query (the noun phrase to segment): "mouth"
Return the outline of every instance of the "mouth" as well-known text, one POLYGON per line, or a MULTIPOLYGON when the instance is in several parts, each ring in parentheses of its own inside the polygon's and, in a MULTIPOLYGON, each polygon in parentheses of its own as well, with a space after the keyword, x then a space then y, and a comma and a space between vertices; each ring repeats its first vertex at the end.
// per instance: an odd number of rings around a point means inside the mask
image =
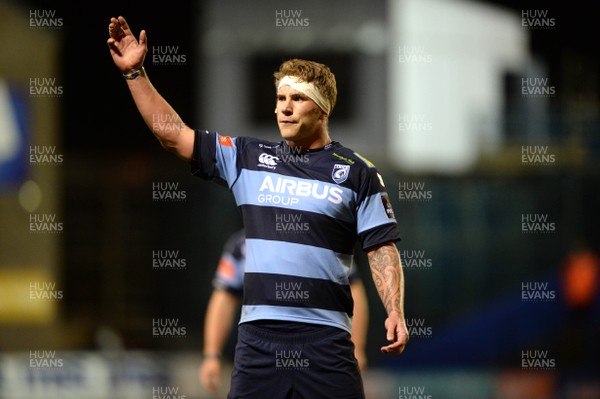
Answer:
POLYGON ((289 120, 280 120, 280 122, 279 123, 283 125, 292 125, 297 123, 297 121, 289 120))

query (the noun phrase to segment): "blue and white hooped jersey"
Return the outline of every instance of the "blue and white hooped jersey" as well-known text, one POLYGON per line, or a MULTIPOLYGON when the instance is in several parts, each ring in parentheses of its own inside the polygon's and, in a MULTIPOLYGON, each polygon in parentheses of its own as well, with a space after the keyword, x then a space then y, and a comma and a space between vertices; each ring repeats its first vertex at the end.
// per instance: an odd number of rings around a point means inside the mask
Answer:
MULTIPOLYGON (((245 270, 245 256, 246 252, 245 245, 245 234, 243 229, 232 234, 228 239, 224 246, 213 280, 213 287, 218 290, 223 290, 237 296, 242 297, 243 291, 243 278, 245 270)), ((350 284, 360 279, 358 269, 355 263, 352 264, 348 279, 350 284)))
POLYGON ((350 332, 353 303, 349 285, 349 277, 353 259, 354 245, 357 239, 365 251, 382 244, 400 240, 397 223, 381 177, 372 163, 335 141, 319 150, 301 150, 288 146, 284 141, 277 143, 246 137, 232 137, 197 130, 191 166, 193 175, 225 184, 230 188, 241 211, 245 230, 246 259, 243 290, 243 301, 240 323, 262 320, 281 320, 334 326, 350 332))

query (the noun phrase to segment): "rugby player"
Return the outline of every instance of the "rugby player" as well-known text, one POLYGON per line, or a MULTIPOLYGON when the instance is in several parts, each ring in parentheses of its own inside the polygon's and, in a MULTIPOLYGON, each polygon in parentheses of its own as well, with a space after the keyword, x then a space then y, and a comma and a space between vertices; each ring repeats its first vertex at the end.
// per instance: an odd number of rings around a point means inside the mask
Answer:
POLYGON ((311 61, 294 59, 285 61, 274 75, 276 91, 276 119, 283 141, 273 142, 246 137, 234 137, 188 127, 152 84, 144 68, 147 45, 146 31, 142 30, 137 41, 123 16, 110 19, 108 46, 115 65, 123 75, 139 112, 162 146, 189 164, 194 176, 224 184, 231 190, 241 211, 246 237, 246 269, 244 277, 244 293, 229 398, 364 398, 364 388, 350 337, 353 306, 348 280, 356 239, 367 253, 373 281, 387 313, 385 323, 387 344, 380 348, 383 353, 400 354, 409 340, 404 314, 404 280, 400 257, 395 243, 400 240, 398 226, 381 176, 371 162, 329 137, 328 120, 335 105, 337 93, 335 78, 327 66, 311 61), (287 216, 309 226, 303 234, 292 234, 277 229, 277 224, 287 216), (155 115, 166 116, 171 123, 162 128, 152 123, 155 115))

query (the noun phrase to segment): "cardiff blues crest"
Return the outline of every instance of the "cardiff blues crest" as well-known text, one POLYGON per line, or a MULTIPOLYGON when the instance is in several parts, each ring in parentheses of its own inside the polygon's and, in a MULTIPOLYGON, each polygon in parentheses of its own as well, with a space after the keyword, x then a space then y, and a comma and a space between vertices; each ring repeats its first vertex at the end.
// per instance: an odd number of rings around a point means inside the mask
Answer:
POLYGON ((350 169, 350 165, 340 164, 334 164, 334 166, 332 172, 332 179, 338 184, 340 184, 344 182, 348 177, 350 169))

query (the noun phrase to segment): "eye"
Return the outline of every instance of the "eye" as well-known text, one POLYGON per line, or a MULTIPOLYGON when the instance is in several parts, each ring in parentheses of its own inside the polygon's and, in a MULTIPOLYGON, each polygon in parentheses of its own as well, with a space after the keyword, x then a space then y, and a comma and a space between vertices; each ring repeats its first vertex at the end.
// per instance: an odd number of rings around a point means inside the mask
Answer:
POLYGON ((301 101, 305 99, 301 96, 302 95, 297 94, 295 94, 292 96, 292 100, 295 101, 301 101))

